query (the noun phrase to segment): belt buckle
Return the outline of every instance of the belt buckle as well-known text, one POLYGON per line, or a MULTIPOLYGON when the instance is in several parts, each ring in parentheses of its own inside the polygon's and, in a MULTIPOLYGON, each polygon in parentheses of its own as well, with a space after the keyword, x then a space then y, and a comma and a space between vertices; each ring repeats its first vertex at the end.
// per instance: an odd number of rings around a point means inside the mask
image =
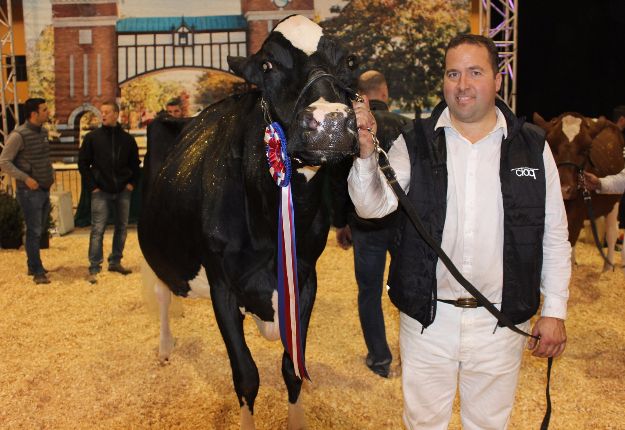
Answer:
POLYGON ((472 297, 468 298, 461 298, 457 299, 455 305, 456 307, 465 308, 477 308, 478 304, 476 299, 472 297))

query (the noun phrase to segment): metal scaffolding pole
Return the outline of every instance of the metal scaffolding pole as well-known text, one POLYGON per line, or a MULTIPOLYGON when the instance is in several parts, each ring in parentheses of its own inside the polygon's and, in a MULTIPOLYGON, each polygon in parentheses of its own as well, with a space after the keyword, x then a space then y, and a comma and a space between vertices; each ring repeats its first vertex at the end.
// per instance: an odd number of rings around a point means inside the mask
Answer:
POLYGON ((520 0, 481 0, 479 3, 479 26, 480 34, 489 37, 494 40, 499 52, 499 71, 503 76, 501 96, 514 112, 516 109, 516 88, 517 66, 517 20, 518 4, 520 0))
POLYGON ((2 74, 0 81, 0 93, 2 124, 2 128, 1 132, 3 138, 0 146, 3 147, 10 132, 9 128, 8 115, 13 117, 15 126, 19 125, 19 119, 16 70, 17 66, 16 64, 14 46, 14 32, 12 12, 12 0, 4 0, 0 2, 0 30, 1 60, 2 74))

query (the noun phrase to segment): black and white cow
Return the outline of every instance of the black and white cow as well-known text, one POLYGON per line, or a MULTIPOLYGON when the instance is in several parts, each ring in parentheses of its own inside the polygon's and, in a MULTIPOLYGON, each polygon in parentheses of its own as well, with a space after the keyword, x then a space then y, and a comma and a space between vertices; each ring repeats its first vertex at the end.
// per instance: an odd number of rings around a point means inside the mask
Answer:
MULTIPOLYGON (((228 98, 207 108, 186 127, 155 179, 143 208, 138 230, 140 245, 147 262, 158 278, 157 287, 161 309, 160 359, 167 360, 174 346, 167 318, 170 291, 177 295, 189 297, 210 296, 219 327, 230 359, 235 389, 241 408, 241 428, 254 428, 253 409, 259 386, 259 373, 244 339, 243 320, 245 313, 252 314, 262 334, 269 339, 279 339, 276 292, 278 188, 269 173, 263 138, 268 116, 282 125, 288 142, 287 151, 293 163, 292 189, 295 219, 300 310, 304 348, 307 330, 316 293, 316 262, 326 243, 329 221, 322 204, 322 190, 328 165, 358 152, 355 118, 348 98, 354 60, 336 42, 323 35, 322 28, 306 18, 294 15, 279 23, 256 54, 248 58, 228 57, 229 64, 234 72, 256 86, 257 90, 228 98), (262 110, 261 99, 269 106, 267 113, 262 110)), ((291 358, 285 351, 282 361, 282 372, 288 391, 289 407, 288 428, 304 428, 300 394, 302 381, 296 376, 291 358)))

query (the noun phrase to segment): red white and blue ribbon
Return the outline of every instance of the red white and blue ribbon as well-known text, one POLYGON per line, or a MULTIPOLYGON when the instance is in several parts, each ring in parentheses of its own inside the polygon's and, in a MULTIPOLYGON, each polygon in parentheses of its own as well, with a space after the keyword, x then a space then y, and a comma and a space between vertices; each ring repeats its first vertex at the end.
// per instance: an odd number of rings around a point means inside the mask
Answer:
POLYGON ((295 235, 294 214, 290 182, 291 176, 291 166, 286 150, 286 139, 283 131, 278 123, 273 122, 266 127, 264 139, 270 172, 275 182, 280 188, 280 192, 278 220, 278 292, 279 322, 281 338, 283 345, 293 362, 296 375, 301 379, 305 377, 310 379, 306 370, 302 345, 301 328, 299 313, 299 295, 297 279, 297 261, 295 235))

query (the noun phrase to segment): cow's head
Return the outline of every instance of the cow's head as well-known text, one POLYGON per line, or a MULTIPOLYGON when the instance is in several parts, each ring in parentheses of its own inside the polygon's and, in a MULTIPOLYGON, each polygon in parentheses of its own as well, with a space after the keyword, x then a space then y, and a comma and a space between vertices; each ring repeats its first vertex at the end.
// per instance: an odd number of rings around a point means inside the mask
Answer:
POLYGON ((356 66, 354 57, 349 54, 333 40, 324 35, 321 27, 303 16, 293 15, 280 22, 269 35, 258 52, 249 58, 228 56, 228 63, 235 74, 254 84, 261 90, 271 118, 282 125, 286 133, 288 154, 306 164, 315 165, 339 160, 358 152, 356 123, 350 100, 349 86, 353 79, 352 73, 356 66))
POLYGON ((534 113, 533 118, 534 123, 546 131, 546 138, 552 151, 559 172, 563 198, 568 201, 578 197, 580 171, 591 169, 590 153, 593 140, 606 125, 606 119, 602 117, 598 119, 593 119, 585 117, 580 114, 568 112, 548 121, 544 120, 538 113, 534 113))

